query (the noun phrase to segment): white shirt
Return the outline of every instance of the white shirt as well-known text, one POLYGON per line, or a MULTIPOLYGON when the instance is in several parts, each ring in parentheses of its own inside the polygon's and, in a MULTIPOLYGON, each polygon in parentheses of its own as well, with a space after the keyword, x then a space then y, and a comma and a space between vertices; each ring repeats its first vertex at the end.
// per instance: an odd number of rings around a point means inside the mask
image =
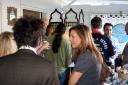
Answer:
POLYGON ((36 49, 30 46, 22 46, 18 49, 28 49, 32 51, 36 54, 37 54, 36 49))

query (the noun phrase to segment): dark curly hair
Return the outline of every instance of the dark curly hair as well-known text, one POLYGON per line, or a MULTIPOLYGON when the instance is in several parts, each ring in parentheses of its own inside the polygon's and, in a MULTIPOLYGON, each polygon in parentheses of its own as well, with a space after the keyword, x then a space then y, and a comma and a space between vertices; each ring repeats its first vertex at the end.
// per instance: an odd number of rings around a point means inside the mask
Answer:
POLYGON ((62 38, 62 36, 65 32, 66 28, 65 24, 61 23, 60 23, 55 30, 55 37, 53 41, 52 49, 54 53, 57 53, 61 44, 62 38))
POLYGON ((42 34, 43 34, 42 28, 40 26, 40 20, 36 18, 27 16, 24 17, 19 19, 18 19, 13 28, 14 34, 14 38, 16 42, 18 47, 23 46, 21 45, 36 47, 38 44, 40 39, 41 40, 43 36, 42 34))

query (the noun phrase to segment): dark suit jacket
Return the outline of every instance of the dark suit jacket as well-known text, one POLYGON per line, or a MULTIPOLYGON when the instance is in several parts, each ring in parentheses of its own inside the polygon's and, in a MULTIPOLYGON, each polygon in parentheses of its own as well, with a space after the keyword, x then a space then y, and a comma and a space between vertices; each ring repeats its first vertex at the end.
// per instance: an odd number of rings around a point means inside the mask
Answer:
POLYGON ((48 61, 41 57, 37 55, 32 51, 31 50, 21 49, 22 50, 18 50, 16 53, 6 56, 5 56, 2 58, 0 58, 0 85, 59 85, 58 80, 57 72, 56 71, 55 67, 53 63, 48 61))

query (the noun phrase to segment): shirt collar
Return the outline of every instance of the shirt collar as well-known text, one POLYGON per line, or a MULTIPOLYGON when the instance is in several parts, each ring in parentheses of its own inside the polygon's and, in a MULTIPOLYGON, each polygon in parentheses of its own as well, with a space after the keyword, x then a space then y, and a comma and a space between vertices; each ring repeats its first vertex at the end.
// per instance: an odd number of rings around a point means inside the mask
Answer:
POLYGON ((30 46, 22 46, 18 49, 28 49, 32 51, 36 54, 37 54, 36 49, 30 46))
POLYGON ((98 29, 94 28, 92 31, 92 34, 99 34, 103 35, 105 33, 101 32, 103 31, 101 30, 97 28, 98 29))

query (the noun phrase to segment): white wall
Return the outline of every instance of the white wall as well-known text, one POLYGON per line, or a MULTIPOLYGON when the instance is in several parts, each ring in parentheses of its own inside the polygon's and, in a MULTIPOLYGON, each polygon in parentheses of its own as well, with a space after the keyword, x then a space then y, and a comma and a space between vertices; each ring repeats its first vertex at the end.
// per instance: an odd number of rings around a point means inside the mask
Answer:
MULTIPOLYGON (((17 8, 17 16, 18 18, 22 16, 23 14, 23 9, 25 9, 37 11, 46 13, 49 20, 49 17, 50 13, 54 11, 55 7, 56 8, 61 12, 62 11, 61 0, 0 0, 0 32, 7 31, 12 31, 12 26, 9 26, 7 22, 7 7, 13 6, 13 7, 17 8)), ((101 14, 104 13, 119 13, 119 11, 123 11, 123 13, 128 13, 128 9, 127 5, 112 5, 114 6, 110 5, 112 6, 101 6, 97 7, 85 6, 68 6, 63 8, 64 13, 68 11, 70 8, 74 8, 72 9, 77 12, 78 15, 80 11, 82 8, 84 13, 85 19, 84 17, 85 23, 86 25, 90 26, 91 15, 97 13, 101 14)), ((58 19, 59 16, 58 15, 54 17, 56 21, 57 18, 58 19)), ((70 19, 74 19, 74 15, 73 18, 71 15, 70 19)))
POLYGON ((2 22, 2 6, 0 1, 0 33, 2 29, 2 24, 1 26, 2 22))
MULTIPOLYGON (((37 1, 38 0, 33 1, 35 0, 31 1, 33 0, 1 0, 0 7, 0 32, 7 31, 12 31, 12 26, 10 26, 8 25, 7 14, 7 7, 13 7, 17 8, 17 18, 24 16, 23 15, 23 9, 25 9, 37 11, 46 13, 48 18, 49 18, 49 15, 53 10, 54 9, 57 7, 59 7, 57 4, 56 7, 53 7, 42 3, 37 1)), ((51 3, 52 5, 52 2, 51 3)))
MULTIPOLYGON (((91 18, 89 17, 93 14, 91 12, 87 12, 87 11, 83 9, 84 17, 84 24, 85 24, 90 27, 90 22, 91 18)), ((75 16, 74 14, 70 13, 70 15, 69 13, 67 17, 68 19, 66 20, 71 21, 76 21, 75 16)), ((81 10, 80 8, 76 9, 78 8, 72 8, 77 14, 77 18, 79 18, 79 14, 81 10)), ((64 7, 64 14, 70 10, 70 7, 66 7, 65 9, 64 7)), ((61 11, 60 9, 59 11, 61 11)))
MULTIPOLYGON (((12 28, 13 27, 8 25, 7 14, 7 7, 12 6, 13 7, 20 8, 20 1, 18 0, 2 0, 2 16, 1 23, 2 21, 2 26, 1 26, 2 28, 1 32, 6 31, 12 31, 11 27, 12 28)), ((21 10, 17 9, 17 16, 19 16, 19 11, 21 10)))
MULTIPOLYGON (((120 14, 120 12, 121 10, 123 14, 127 14, 128 16, 128 6, 127 8, 128 5, 118 4, 120 5, 116 5, 104 6, 91 6, 87 5, 83 6, 85 5, 77 6, 79 5, 70 6, 66 6, 64 7, 64 11, 67 12, 71 7, 78 15, 80 11, 82 8, 84 13, 84 18, 85 24, 89 26, 90 28, 90 24, 91 16, 97 14, 120 14)), ((70 19, 72 17, 71 15, 70 19)), ((79 15, 78 16, 79 18, 79 15)), ((73 17, 74 19, 74 16, 73 17)))

